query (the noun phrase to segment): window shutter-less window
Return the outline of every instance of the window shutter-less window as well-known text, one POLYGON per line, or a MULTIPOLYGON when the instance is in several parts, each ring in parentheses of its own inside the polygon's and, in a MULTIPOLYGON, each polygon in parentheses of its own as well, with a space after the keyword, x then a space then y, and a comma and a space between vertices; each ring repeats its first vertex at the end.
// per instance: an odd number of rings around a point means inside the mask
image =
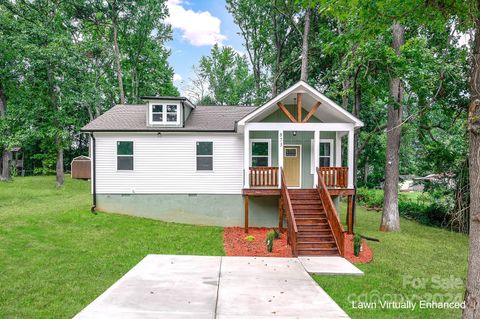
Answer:
POLYGON ((133 142, 131 141, 118 141, 117 144, 117 170, 133 170, 134 166, 134 157, 133 142))
POLYGON ((213 169, 213 142, 197 142, 196 145, 196 167, 197 171, 212 171, 213 169))

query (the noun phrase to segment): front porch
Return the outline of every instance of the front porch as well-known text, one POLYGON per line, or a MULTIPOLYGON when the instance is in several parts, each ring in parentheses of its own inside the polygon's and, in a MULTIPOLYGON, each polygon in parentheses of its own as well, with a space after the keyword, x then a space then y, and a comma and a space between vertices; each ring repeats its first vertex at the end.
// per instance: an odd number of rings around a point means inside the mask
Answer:
POLYGON ((285 172, 288 188, 312 188, 317 187, 316 168, 320 167, 328 188, 335 189, 348 189, 353 190, 353 164, 354 150, 353 146, 354 126, 349 123, 272 123, 259 122, 246 124, 244 130, 244 192, 251 190, 280 188, 281 170, 285 172), (346 156, 341 154, 346 150, 346 156), (342 146, 346 144, 346 148, 342 146))

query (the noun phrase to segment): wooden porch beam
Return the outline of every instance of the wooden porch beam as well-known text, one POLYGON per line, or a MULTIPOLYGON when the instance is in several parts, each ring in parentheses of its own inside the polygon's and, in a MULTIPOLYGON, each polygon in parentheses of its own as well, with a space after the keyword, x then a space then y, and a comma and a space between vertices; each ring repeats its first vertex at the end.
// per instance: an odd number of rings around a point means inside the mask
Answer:
POLYGON ((347 201, 347 214, 346 218, 347 228, 348 234, 353 234, 353 196, 351 195, 349 195, 347 201))
POLYGON ((297 121, 293 116, 286 108, 282 102, 277 102, 277 105, 290 120, 291 122, 296 123, 297 123, 297 121))
POLYGON ((297 122, 302 122, 302 93, 297 93, 297 122))
POLYGON ((249 221, 249 208, 248 195, 245 195, 244 198, 245 216, 245 233, 248 233, 249 221))
POLYGON ((318 109, 321 103, 322 102, 317 101, 312 107, 312 108, 305 118, 303 119, 302 123, 306 123, 314 114, 318 109))

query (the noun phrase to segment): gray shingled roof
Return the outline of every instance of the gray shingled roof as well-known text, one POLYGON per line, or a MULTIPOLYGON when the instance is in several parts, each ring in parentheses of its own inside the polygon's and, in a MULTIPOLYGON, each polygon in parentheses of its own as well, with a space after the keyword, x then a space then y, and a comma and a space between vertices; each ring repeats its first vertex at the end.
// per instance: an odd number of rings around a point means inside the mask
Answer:
POLYGON ((82 131, 179 131, 235 131, 235 123, 253 111, 258 107, 236 106, 198 106, 191 111, 190 115, 186 121, 184 127, 156 127, 147 126, 146 120, 147 118, 147 105, 117 105, 82 128, 82 131))

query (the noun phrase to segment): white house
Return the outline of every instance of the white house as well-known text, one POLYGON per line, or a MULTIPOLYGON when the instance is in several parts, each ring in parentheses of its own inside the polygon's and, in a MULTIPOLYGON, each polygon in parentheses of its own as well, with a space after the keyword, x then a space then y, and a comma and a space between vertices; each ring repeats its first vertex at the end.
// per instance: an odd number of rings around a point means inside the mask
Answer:
POLYGON ((341 254, 343 249, 338 233, 338 217, 330 199, 342 195, 351 197, 354 193, 353 171, 354 151, 354 131, 364 125, 361 121, 306 83, 300 81, 260 107, 230 106, 196 106, 184 97, 145 97, 143 105, 117 105, 81 129, 91 135, 92 185, 94 209, 185 223, 227 226, 282 226, 285 216, 295 254, 341 254))

